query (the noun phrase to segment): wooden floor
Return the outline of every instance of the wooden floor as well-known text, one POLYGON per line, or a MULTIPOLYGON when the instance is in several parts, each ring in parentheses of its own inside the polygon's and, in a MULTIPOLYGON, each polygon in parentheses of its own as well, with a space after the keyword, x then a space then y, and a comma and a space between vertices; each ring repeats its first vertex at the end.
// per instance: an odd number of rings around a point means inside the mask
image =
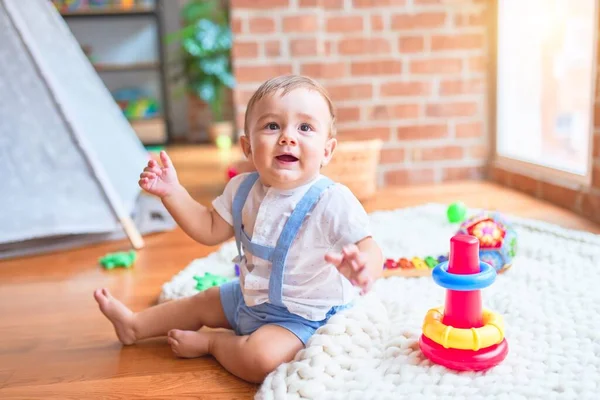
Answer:
MULTIPOLYGON (((195 258, 205 256, 216 249, 196 244, 178 230, 146 237, 146 246, 133 269, 105 271, 98 266, 97 259, 108 252, 128 249, 128 242, 109 243, 61 253, 0 262, 0 399, 33 398, 80 399, 88 398, 133 399, 141 398, 251 399, 258 387, 233 378, 211 358, 185 360, 174 358, 164 339, 150 340, 134 346, 123 347, 117 342, 111 326, 99 312, 92 296, 93 289, 105 286, 136 311, 154 304, 163 284, 195 258)), ((559 208, 490 183, 465 182, 434 186, 387 189, 365 205, 368 211, 418 205, 425 202, 465 201, 469 206, 496 209, 522 216, 537 218, 568 227, 600 233, 600 227, 559 208)), ((194 196, 206 205, 225 182, 224 170, 227 159, 218 161, 218 154, 204 150, 175 148, 170 152, 182 181, 194 196)))

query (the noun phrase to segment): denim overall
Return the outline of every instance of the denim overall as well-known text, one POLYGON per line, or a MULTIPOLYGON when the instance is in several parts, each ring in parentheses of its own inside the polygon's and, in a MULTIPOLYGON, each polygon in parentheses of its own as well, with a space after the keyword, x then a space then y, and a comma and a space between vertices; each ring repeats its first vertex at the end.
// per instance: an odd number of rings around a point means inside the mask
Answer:
POLYGON ((289 312, 283 302, 282 296, 285 265, 288 252, 301 227, 306 216, 320 198, 322 193, 334 183, 329 178, 323 177, 313 184, 297 204, 284 226, 275 247, 264 246, 253 242, 244 231, 242 221, 242 210, 249 193, 259 177, 257 172, 248 175, 241 184, 234 197, 232 208, 235 236, 239 262, 244 258, 242 249, 246 250, 255 256, 271 262, 272 267, 269 280, 269 302, 250 307, 246 306, 241 291, 239 280, 229 282, 221 286, 221 301, 228 320, 236 333, 243 335, 250 334, 261 326, 267 324, 274 324, 279 325, 291 331, 305 344, 312 334, 334 314, 345 306, 333 307, 323 321, 311 321, 289 312))

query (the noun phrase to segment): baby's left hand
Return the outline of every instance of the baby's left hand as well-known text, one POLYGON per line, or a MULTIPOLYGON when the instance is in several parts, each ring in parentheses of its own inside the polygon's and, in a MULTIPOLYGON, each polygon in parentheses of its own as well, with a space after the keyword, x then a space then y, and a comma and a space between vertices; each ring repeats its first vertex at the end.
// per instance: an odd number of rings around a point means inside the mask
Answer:
POLYGON ((361 294, 365 293, 371 288, 372 280, 367 267, 367 257, 366 253, 360 252, 358 248, 355 244, 344 246, 342 253, 329 253, 325 255, 325 260, 337 267, 341 274, 345 276, 352 284, 361 288, 361 294))

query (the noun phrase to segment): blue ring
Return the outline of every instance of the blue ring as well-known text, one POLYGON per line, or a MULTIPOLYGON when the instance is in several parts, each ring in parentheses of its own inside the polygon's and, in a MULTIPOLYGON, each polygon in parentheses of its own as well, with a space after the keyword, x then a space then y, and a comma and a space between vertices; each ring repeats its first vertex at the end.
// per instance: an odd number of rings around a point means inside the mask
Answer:
POLYGON ((480 261, 480 272, 475 274, 454 274, 447 271, 448 265, 448 261, 439 264, 435 267, 432 273, 433 280, 440 286, 446 289, 461 291, 466 291, 479 290, 490 286, 494 281, 496 277, 496 271, 490 264, 480 261))

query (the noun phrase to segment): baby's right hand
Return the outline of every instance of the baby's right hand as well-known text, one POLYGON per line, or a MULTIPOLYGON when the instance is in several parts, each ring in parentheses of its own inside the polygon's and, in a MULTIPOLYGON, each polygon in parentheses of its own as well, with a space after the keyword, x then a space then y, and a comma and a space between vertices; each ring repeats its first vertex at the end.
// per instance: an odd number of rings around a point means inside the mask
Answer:
POLYGON ((144 190, 151 194, 155 195, 162 198, 174 192, 179 184, 176 171, 169 157, 165 151, 160 151, 160 158, 163 166, 162 167, 154 160, 149 161, 147 166, 140 175, 139 186, 144 190))

